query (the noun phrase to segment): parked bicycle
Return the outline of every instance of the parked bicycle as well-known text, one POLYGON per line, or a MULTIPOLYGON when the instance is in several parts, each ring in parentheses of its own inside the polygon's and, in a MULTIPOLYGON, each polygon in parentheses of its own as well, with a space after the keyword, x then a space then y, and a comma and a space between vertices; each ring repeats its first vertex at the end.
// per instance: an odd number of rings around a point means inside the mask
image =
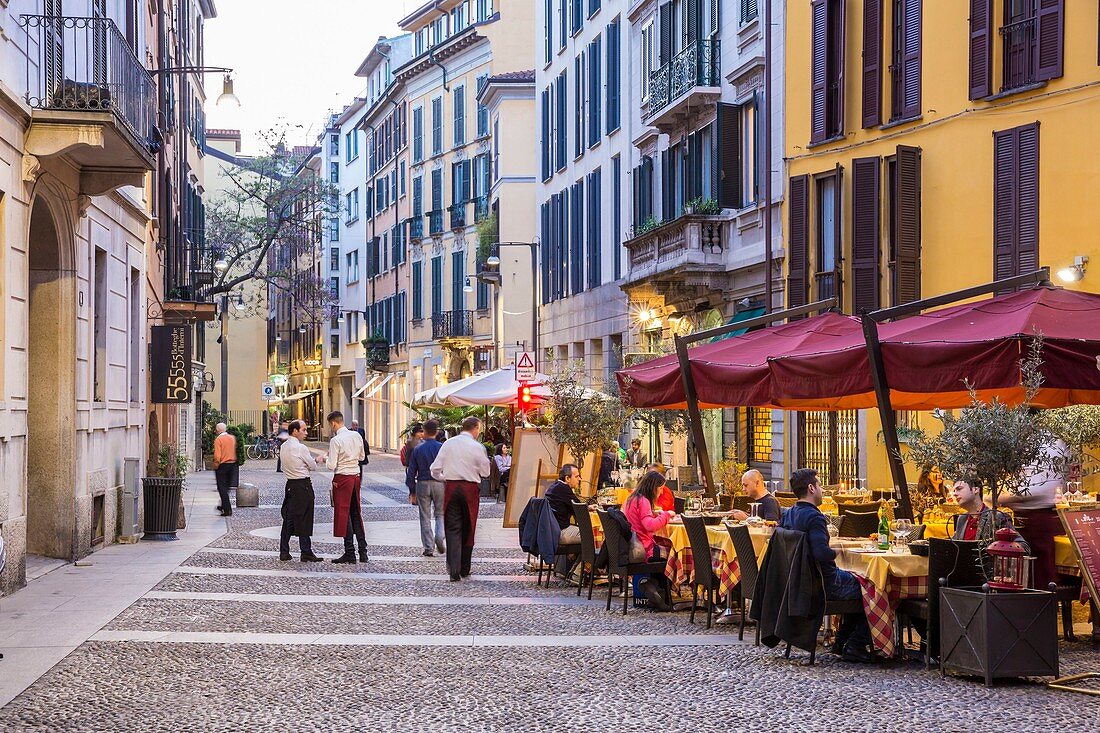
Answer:
POLYGON ((279 453, 279 442, 271 436, 265 435, 257 435, 253 443, 247 446, 246 451, 247 458, 252 460, 269 459, 277 457, 279 453))

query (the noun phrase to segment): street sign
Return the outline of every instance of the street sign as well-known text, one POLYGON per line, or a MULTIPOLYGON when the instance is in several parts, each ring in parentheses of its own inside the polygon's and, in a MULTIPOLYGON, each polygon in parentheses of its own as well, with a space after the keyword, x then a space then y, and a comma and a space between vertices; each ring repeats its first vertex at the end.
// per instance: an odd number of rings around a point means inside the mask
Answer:
POLYGON ((265 400, 270 400, 275 398, 276 394, 275 386, 269 382, 265 382, 261 384, 261 398, 265 400))
POLYGON ((534 381, 536 374, 534 352, 525 351, 517 353, 515 365, 515 379, 520 382, 527 382, 534 381))

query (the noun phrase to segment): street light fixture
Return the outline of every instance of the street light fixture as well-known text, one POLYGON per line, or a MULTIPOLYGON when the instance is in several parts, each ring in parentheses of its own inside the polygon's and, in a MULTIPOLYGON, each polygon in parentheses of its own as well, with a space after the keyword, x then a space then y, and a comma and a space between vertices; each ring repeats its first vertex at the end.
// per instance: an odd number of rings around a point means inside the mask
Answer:
POLYGON ((243 298, 243 293, 239 293, 237 300, 235 304, 235 308, 239 311, 245 310, 245 304, 243 298))
POLYGON ((223 258, 219 258, 214 264, 214 269, 220 274, 224 274, 229 268, 229 263, 223 258))
POLYGON ((222 106, 223 104, 227 107, 239 108, 242 104, 234 92, 233 81, 229 72, 224 74, 223 81, 223 93, 216 99, 215 106, 222 106))
POLYGON ((464 281, 463 290, 464 293, 472 293, 474 289, 473 287, 471 277, 467 276, 464 281))
POLYGON ((500 263, 500 258, 496 255, 490 255, 485 262, 486 266, 494 268, 499 267, 500 263))
POLYGON ((307 329, 305 325, 304 324, 299 326, 298 331, 301 334, 305 334, 307 329))
POLYGON ((1058 278, 1064 282, 1068 283, 1080 281, 1084 276, 1087 264, 1089 260, 1088 256, 1076 256, 1074 262, 1074 264, 1058 271, 1058 278))

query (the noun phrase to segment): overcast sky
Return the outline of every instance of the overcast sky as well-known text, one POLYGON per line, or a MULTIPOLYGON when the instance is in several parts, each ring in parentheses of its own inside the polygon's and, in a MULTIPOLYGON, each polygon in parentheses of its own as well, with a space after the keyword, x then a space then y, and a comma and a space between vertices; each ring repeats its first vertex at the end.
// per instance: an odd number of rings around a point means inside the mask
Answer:
POLYGON ((218 16, 205 25, 205 65, 234 68, 235 93, 241 99, 241 107, 235 113, 213 104, 221 92, 221 78, 215 74, 206 75, 208 127, 241 129, 245 154, 257 152, 257 133, 284 121, 294 126, 292 143, 312 145, 329 110, 339 110, 363 89, 365 80, 353 75, 379 36, 399 33, 397 22, 424 1, 420 0, 214 0, 218 16))

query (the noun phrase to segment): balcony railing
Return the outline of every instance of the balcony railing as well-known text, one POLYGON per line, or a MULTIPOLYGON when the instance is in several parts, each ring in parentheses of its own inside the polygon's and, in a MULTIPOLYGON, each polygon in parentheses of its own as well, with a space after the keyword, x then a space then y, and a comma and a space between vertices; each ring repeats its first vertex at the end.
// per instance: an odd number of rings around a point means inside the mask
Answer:
POLYGON ((816 282, 816 299, 826 299, 836 297, 839 299, 840 294, 837 287, 838 279, 836 271, 831 270, 829 271, 815 273, 814 277, 816 282))
POLYGON ((429 234, 433 235, 442 233, 443 229, 443 210, 434 210, 426 213, 425 215, 428 220, 429 234))
POLYGON ((450 214, 450 229, 466 228, 467 224, 467 202, 461 202, 448 207, 450 214))
POLYGON ((691 89, 698 86, 713 87, 720 86, 720 43, 718 39, 701 39, 687 45, 673 57, 671 61, 655 71, 651 72, 647 118, 655 115, 691 89))
POLYGON ((168 242, 164 271, 166 300, 178 302, 205 303, 212 302, 209 291, 215 283, 215 273, 214 264, 221 254, 207 246, 203 229, 181 229, 177 234, 175 243, 168 242))
POLYGON ((410 238, 414 240, 422 239, 424 235, 424 222, 422 216, 413 216, 410 221, 410 238))
POLYGON ((453 310, 432 314, 432 327, 433 339, 439 340, 444 339, 469 338, 473 335, 473 323, 472 310, 453 310))
POLYGON ((474 219, 475 223, 479 222, 489 216, 490 210, 488 196, 481 196, 473 199, 474 205, 474 219))
POLYGON ((728 215, 687 214, 637 235, 624 243, 629 252, 629 281, 635 282, 676 272, 682 273, 724 270, 725 254, 733 225, 728 215))
POLYGON ((1002 91, 1013 89, 1029 85, 1036 81, 1037 50, 1036 45, 1036 19, 1033 17, 1007 24, 999 29, 1002 37, 1004 57, 1003 62, 1004 75, 1002 91))
POLYGON ((45 110, 112 112, 119 121, 138 141, 147 146, 152 143, 156 96, 154 82, 111 19, 101 18, 22 15, 20 21, 27 33, 26 72, 27 90, 25 100, 31 108, 45 110))

